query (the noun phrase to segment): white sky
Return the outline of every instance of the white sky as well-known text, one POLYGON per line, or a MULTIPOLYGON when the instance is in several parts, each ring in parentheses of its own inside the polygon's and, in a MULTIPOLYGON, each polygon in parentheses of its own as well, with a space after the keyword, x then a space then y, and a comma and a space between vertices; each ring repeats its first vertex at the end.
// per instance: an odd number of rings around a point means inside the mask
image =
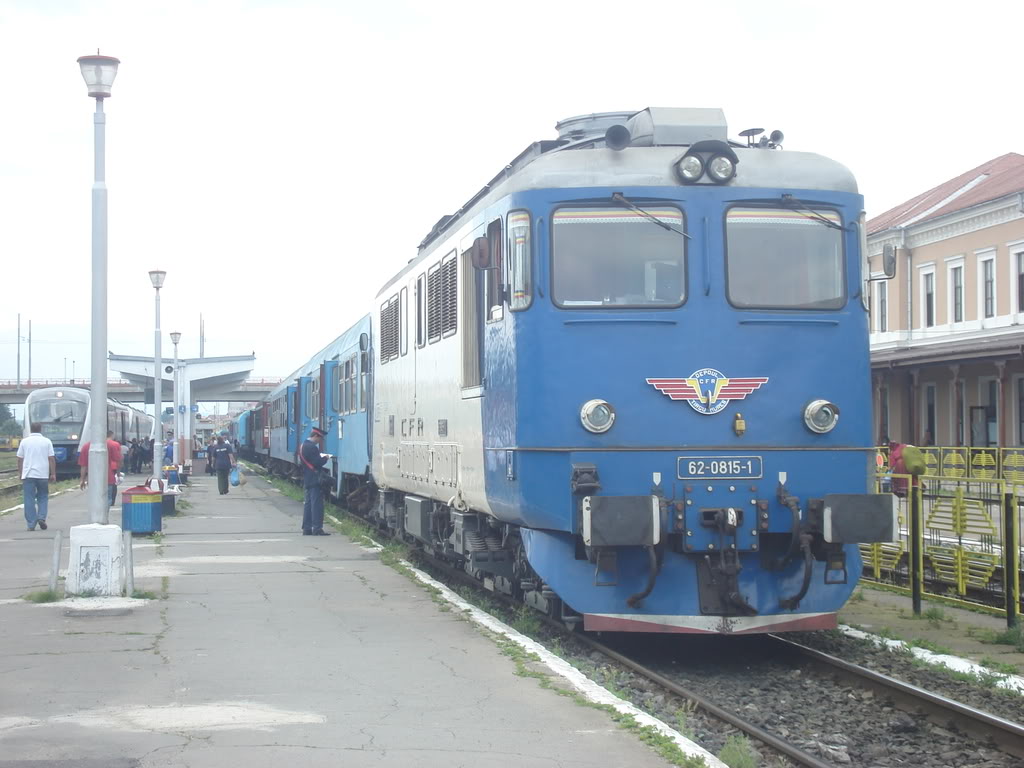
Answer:
MULTIPOLYGON (((92 109, 75 59, 98 48, 122 62, 107 108, 109 214, 109 350, 146 356, 153 352, 153 292, 146 272, 157 267, 169 272, 162 294, 163 354, 171 356, 170 330, 182 331, 181 356, 197 356, 200 311, 207 321, 206 355, 257 354, 256 375, 285 376, 369 309, 379 285, 416 253, 416 245, 440 216, 456 209, 531 141, 555 137, 555 121, 576 114, 657 106, 722 106, 733 136, 748 126, 785 130, 787 148, 820 152, 848 165, 858 177, 871 216, 1003 152, 1023 151, 1024 103, 1016 93, 1024 2, 683 2, 437 0, 433 2, 294 0, 88 0, 0 0, 0 55, 7 60, 0 178, 0 379, 16 377, 16 313, 33 324, 33 379, 57 377, 89 374, 90 198, 93 156, 92 109)), ((27 376, 27 345, 22 345, 22 378, 27 376)))

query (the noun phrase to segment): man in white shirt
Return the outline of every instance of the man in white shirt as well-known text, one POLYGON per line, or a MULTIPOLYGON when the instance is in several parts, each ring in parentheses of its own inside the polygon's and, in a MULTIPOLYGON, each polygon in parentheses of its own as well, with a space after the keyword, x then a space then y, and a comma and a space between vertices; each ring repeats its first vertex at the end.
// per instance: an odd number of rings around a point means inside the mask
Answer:
POLYGON ((48 482, 56 480, 56 469, 55 454, 52 442, 41 434, 41 424, 33 422, 30 426, 31 435, 22 440, 17 451, 18 469, 23 485, 24 513, 29 531, 34 531, 37 523, 42 531, 47 529, 46 519, 48 508, 48 482))

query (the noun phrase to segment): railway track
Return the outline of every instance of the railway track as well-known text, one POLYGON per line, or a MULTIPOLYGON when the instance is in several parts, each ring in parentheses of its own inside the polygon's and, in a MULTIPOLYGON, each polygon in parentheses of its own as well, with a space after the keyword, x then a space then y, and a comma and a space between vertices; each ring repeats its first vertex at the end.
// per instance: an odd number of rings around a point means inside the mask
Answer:
POLYGON ((981 740, 989 740, 999 746, 1001 751, 1019 758, 1024 758, 1024 725, 999 717, 913 685, 775 635, 769 635, 771 641, 796 654, 813 665, 860 687, 864 687, 891 698, 900 710, 909 712, 920 711, 926 712, 930 720, 941 726, 953 723, 958 730, 981 740))
MULTIPOLYGON (((867 690, 879 695, 879 711, 882 701, 890 701, 896 709, 908 715, 925 714, 929 721, 942 728, 952 729, 973 740, 996 745, 1001 752, 1015 758, 1024 758, 1024 726, 921 688, 774 635, 765 635, 756 639, 766 642, 782 655, 798 660, 798 665, 810 665, 822 674, 837 678, 854 688, 867 690)), ((708 717, 728 724, 782 756, 795 765, 807 768, 838 768, 839 764, 810 753, 799 745, 739 715, 733 708, 717 704, 714 697, 684 685, 644 663, 590 635, 569 631, 561 622, 544 618, 545 625, 586 649, 600 653, 640 677, 672 695, 689 702, 708 717)), ((484 591, 479 582, 461 570, 422 554, 430 566, 453 580, 484 591)), ((485 592, 492 599, 497 599, 510 608, 518 608, 521 604, 501 594, 485 592)))
MULTIPOLYGON (((777 636, 767 635, 759 638, 775 648, 779 655, 799 659, 799 665, 809 665, 824 675, 841 680, 845 684, 881 695, 875 710, 882 710, 881 700, 891 701, 894 707, 910 715, 924 713, 929 721, 944 729, 951 729, 973 740, 996 745, 1004 755, 1024 759, 1024 726, 885 675, 777 636)), ((563 623, 541 616, 546 626, 578 645, 602 655, 673 696, 689 702, 711 719, 728 724, 794 764, 808 768, 837 768, 838 762, 831 762, 809 752, 798 744, 736 713, 737 706, 723 706, 715 702, 715 697, 686 686, 625 653, 591 636, 567 630, 563 623)), ((523 604, 497 592, 487 591, 479 581, 463 571, 421 552, 420 557, 433 569, 450 579, 469 586, 513 609, 519 609, 523 604)), ((923 765, 941 765, 937 758, 919 763, 923 765)), ((850 764, 850 758, 846 755, 840 762, 850 764)))

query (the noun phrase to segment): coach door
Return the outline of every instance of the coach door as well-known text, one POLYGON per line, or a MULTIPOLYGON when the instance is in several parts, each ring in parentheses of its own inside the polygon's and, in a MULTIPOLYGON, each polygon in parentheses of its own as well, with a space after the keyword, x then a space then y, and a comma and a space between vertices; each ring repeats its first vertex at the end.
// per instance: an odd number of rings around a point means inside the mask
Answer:
POLYGON ((287 414, 286 418, 287 428, 287 448, 289 455, 294 455, 298 446, 297 440, 298 420, 298 386, 292 385, 287 388, 287 414))

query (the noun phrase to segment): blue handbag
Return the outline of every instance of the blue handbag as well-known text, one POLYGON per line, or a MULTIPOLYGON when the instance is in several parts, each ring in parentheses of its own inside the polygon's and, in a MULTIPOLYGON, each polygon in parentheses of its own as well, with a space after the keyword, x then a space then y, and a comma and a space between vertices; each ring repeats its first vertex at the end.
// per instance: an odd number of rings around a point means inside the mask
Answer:
POLYGON ((239 471, 238 467, 236 466, 232 468, 232 469, 229 475, 229 481, 232 486, 237 486, 240 484, 239 471))

